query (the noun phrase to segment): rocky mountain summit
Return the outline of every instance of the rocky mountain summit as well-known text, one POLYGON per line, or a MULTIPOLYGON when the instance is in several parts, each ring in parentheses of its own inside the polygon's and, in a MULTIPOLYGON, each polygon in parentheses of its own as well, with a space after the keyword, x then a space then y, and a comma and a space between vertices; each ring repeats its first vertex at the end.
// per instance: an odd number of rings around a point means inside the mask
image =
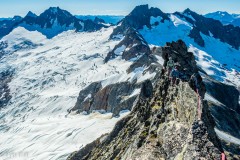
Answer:
MULTIPOLYGON (((89 144, 79 151, 75 152, 69 156, 68 160, 99 159, 146 159, 219 159, 224 151, 227 155, 228 159, 236 159, 240 157, 235 154, 240 150, 229 145, 224 144, 216 135, 215 128, 220 117, 211 115, 218 110, 211 105, 213 105, 205 95, 208 88, 214 88, 200 81, 198 82, 200 86, 199 95, 197 94, 189 81, 190 75, 199 71, 194 60, 193 54, 187 51, 187 46, 181 41, 169 43, 161 49, 163 58, 167 61, 165 57, 166 53, 175 60, 180 63, 181 69, 185 69, 186 81, 181 81, 176 85, 171 85, 167 75, 162 73, 158 78, 154 85, 151 97, 140 96, 130 115, 119 121, 111 133, 103 136, 89 144), (198 119, 198 109, 199 97, 201 105, 201 120, 198 119)), ((231 99, 238 99, 239 93, 233 88, 229 90, 233 93, 231 99)), ((224 90, 229 87, 221 83, 222 86, 220 90, 224 90)), ((207 93, 218 98, 214 93, 207 93)), ((238 101, 233 103, 239 107, 238 101)), ((230 120, 226 119, 224 121, 230 122, 230 120)), ((218 85, 213 83, 211 85, 218 85)), ((238 120, 238 125, 240 121, 238 120)))

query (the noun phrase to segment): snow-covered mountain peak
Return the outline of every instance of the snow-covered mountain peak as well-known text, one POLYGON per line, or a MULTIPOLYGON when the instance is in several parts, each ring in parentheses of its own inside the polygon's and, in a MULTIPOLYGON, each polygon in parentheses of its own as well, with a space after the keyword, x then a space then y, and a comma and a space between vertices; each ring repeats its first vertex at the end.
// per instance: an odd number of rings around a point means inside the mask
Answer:
POLYGON ((225 11, 218 11, 210 13, 209 13, 205 15, 205 17, 210 18, 217 20, 218 20, 225 25, 227 25, 232 24, 232 25, 240 27, 240 15, 238 14, 231 14, 225 11))

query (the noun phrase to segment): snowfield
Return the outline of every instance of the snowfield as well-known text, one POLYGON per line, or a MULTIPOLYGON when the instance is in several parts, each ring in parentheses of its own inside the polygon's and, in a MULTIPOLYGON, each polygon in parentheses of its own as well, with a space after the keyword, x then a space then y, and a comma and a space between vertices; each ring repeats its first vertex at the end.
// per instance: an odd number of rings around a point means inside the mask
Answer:
POLYGON ((161 18, 157 18, 151 17, 151 23, 159 22, 160 25, 154 26, 150 29, 144 25, 144 28, 139 31, 145 39, 150 45, 161 46, 165 46, 166 42, 170 42, 175 41, 182 39, 186 44, 189 48, 189 51, 194 53, 195 58, 198 66, 202 68, 205 72, 217 80, 226 83, 237 86, 240 86, 240 50, 237 50, 231 47, 229 44, 221 42, 221 41, 211 36, 208 36, 201 34, 202 37, 205 42, 205 47, 201 47, 197 44, 188 36, 193 26, 184 19, 172 14, 169 15, 170 21, 165 19, 164 23, 161 22, 161 18))
POLYGON ((34 159, 38 160, 47 159, 65 159, 70 153, 91 142, 103 134, 111 131, 117 121, 129 112, 123 112, 119 118, 111 118, 112 114, 110 113, 103 114, 95 113, 88 115, 79 115, 69 114, 68 110, 72 108, 75 104, 80 90, 92 83, 96 81, 102 81, 102 85, 105 86, 114 83, 140 78, 143 80, 153 77, 155 74, 149 74, 143 75, 144 68, 140 71, 127 74, 126 70, 133 62, 123 60, 119 58, 113 59, 104 65, 104 59, 107 55, 121 39, 117 40, 109 40, 109 37, 113 30, 113 27, 95 32, 83 32, 77 33, 73 31, 66 31, 51 39, 48 39, 40 33, 36 31, 29 31, 19 26, 1 40, 7 42, 9 47, 4 50, 8 53, 0 61, 0 72, 10 68, 14 70, 14 75, 12 80, 9 84, 11 92, 12 98, 7 106, 0 111, 0 159, 9 159, 9 157, 15 159, 34 159))

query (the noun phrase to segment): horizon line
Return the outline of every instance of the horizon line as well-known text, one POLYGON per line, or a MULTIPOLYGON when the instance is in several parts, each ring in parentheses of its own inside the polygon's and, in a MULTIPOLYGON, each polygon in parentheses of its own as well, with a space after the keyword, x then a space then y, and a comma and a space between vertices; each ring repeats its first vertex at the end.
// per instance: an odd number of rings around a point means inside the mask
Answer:
MULTIPOLYGON (((68 11, 70 13, 74 16, 126 16, 136 7, 141 5, 138 5, 134 7, 131 11, 126 14, 105 14, 99 13, 101 14, 80 14, 74 13, 74 14, 70 11, 66 9, 62 8, 58 7, 60 6, 52 7, 54 6, 49 7, 38 14, 37 14, 34 12, 30 10, 28 11, 24 14, 16 14, 12 16, 4 17, 0 17, 2 19, 9 19, 14 17, 15 16, 25 17, 29 11, 30 12, 31 12, 37 15, 38 16, 47 10, 51 8, 60 8, 62 10, 68 11)), ((187 9, 191 9, 190 10, 199 14, 204 15, 211 13, 220 12, 226 12, 231 15, 235 14, 240 15, 240 13, 234 12, 229 12, 225 10, 226 11, 220 10, 218 10, 202 14, 203 13, 198 13, 198 12, 193 10, 188 7, 189 8, 187 8, 182 11, 166 12, 163 13, 171 14, 177 12, 182 12, 187 9)), ((157 8, 161 10, 162 11, 159 7, 154 7, 152 8, 157 8)), ((149 4, 144 4, 147 5, 149 6, 149 4)), ((149 8, 151 8, 150 6, 149 8)))

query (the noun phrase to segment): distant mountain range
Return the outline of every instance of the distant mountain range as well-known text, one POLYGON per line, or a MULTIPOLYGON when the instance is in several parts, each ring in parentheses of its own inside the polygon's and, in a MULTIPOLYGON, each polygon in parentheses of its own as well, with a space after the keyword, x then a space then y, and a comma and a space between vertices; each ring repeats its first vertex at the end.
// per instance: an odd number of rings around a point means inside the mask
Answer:
POLYGON ((240 14, 229 14, 228 12, 222 11, 216 11, 218 12, 209 13, 204 16, 208 18, 214 18, 212 19, 218 20, 225 25, 230 24, 234 25, 235 26, 240 26, 240 14))
POLYGON ((13 18, 0 18, 0 21, 5 20, 9 20, 13 18))
POLYGON ((113 15, 75 15, 76 17, 83 20, 87 20, 88 19, 93 20, 97 17, 104 20, 106 23, 116 24, 124 18, 126 16, 120 16, 122 15, 117 16, 113 15))
POLYGON ((51 38, 64 31, 70 30, 83 31, 94 31, 98 30, 103 27, 106 27, 104 20, 98 19, 91 20, 89 19, 84 20, 77 18, 67 11, 63 10, 58 7, 50 7, 50 8, 46 10, 38 16, 30 11, 29 11, 25 17, 15 16, 15 17, 11 19, 7 19, 0 21, 0 38, 8 34, 15 28, 19 26, 21 26, 25 28, 30 31, 38 31, 42 33, 44 35, 49 38, 51 38))

